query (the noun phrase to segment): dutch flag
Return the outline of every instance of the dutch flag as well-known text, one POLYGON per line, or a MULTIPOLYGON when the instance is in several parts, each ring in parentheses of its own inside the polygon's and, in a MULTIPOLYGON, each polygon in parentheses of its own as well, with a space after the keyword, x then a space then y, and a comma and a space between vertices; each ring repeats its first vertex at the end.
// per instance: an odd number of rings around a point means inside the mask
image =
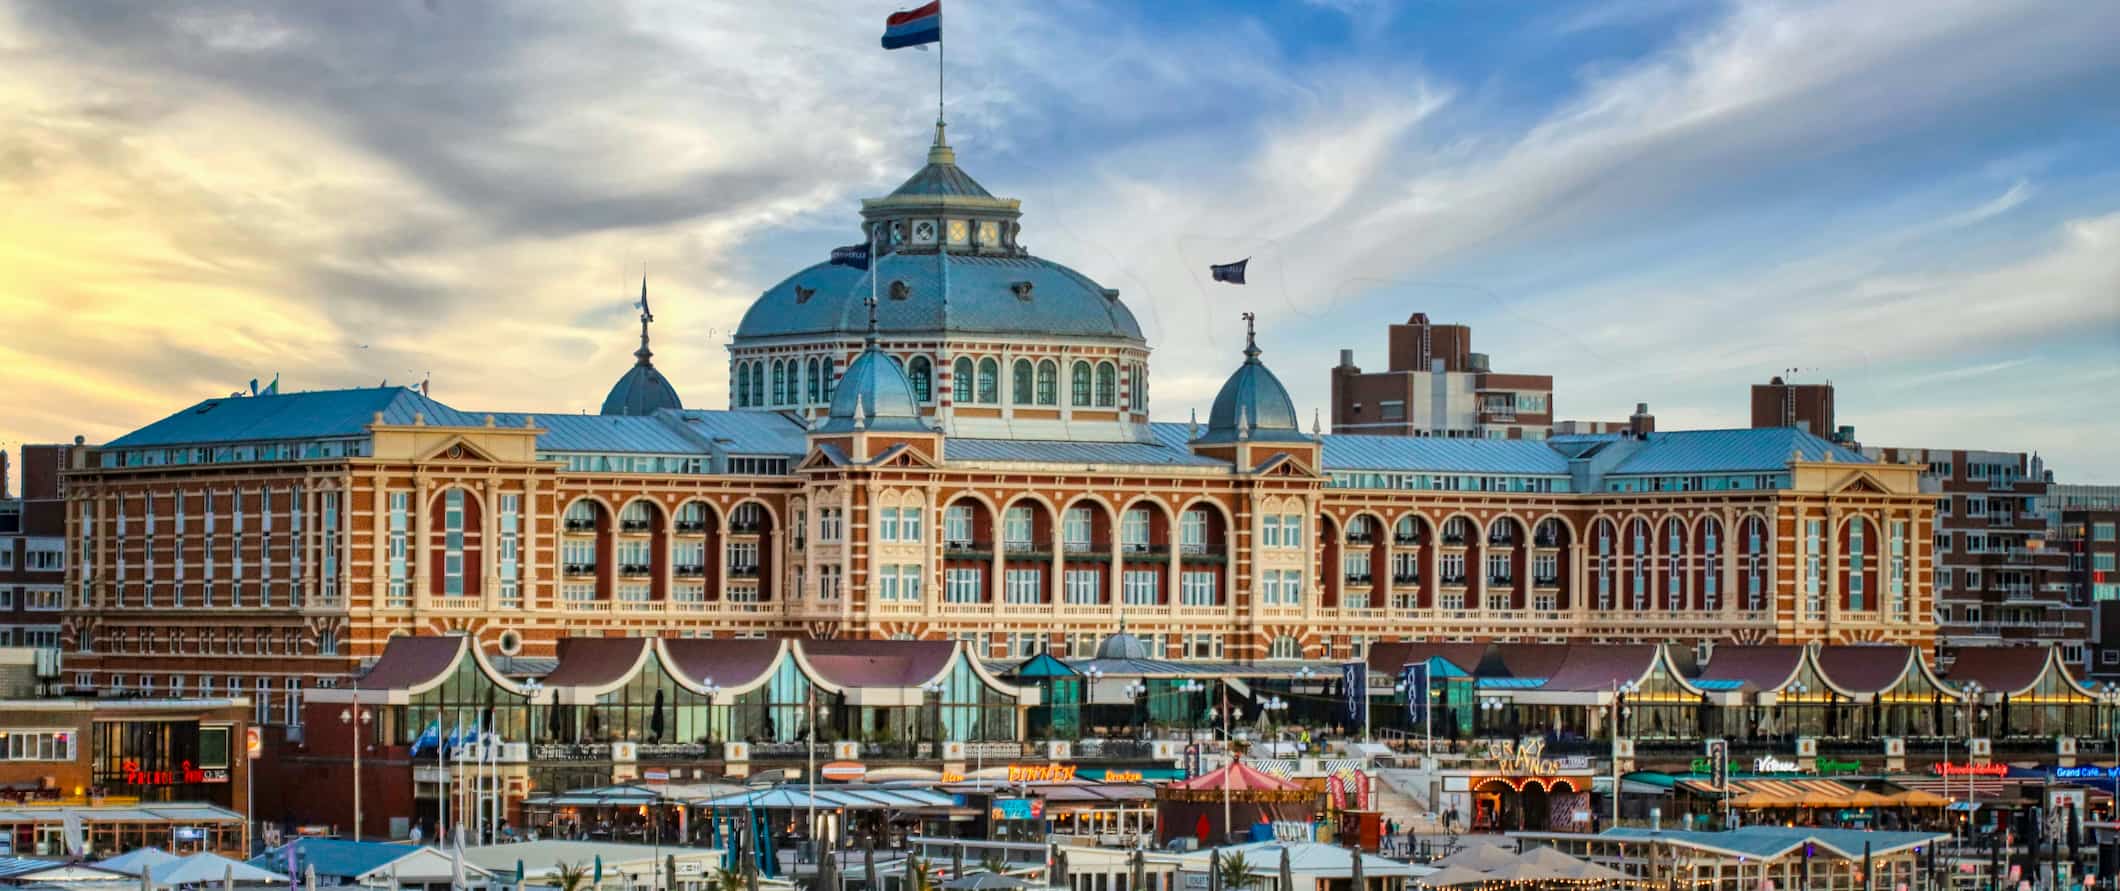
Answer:
POLYGON ((941 38, 941 0, 936 0, 913 10, 895 13, 888 17, 886 31, 881 40, 882 47, 888 50, 939 42, 941 38))

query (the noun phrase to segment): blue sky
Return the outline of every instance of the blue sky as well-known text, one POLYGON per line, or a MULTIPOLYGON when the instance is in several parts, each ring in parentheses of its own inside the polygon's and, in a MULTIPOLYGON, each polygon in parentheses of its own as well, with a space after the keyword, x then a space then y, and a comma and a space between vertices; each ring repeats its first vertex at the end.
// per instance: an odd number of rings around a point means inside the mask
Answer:
MULTIPOLYGON (((1157 414, 1176 419, 1205 404, 1236 359, 1240 311, 1260 311, 1266 355, 1305 412, 1321 407, 1340 347, 1381 368, 1385 326, 1417 311, 1470 325, 1497 369, 1554 374, 1561 417, 1615 420, 1646 401, 1666 428, 1743 425, 1747 386, 1790 367, 1837 384, 1841 417, 1869 444, 2039 450, 2063 480, 2120 483, 2120 116, 2120 20, 2106 4, 2074 2, 1493 4, 1464 2, 947 3, 950 130, 962 164, 994 192, 1024 199, 1026 244, 1121 291, 1152 337, 1157 414), (1253 256, 1251 286, 1207 286, 1206 264, 1253 256)), ((629 283, 646 266, 658 301, 657 359, 692 405, 724 404, 727 332, 758 292, 852 238, 858 198, 883 193, 918 165, 934 110, 934 55, 875 48, 888 3, 380 3, 360 9, 273 3, 0 3, 0 234, 2 313, 53 336, 0 346, 0 360, 26 376, 0 420, 0 443, 108 436, 275 370, 295 389, 432 378, 443 400, 472 409, 593 407, 630 360, 629 283)))

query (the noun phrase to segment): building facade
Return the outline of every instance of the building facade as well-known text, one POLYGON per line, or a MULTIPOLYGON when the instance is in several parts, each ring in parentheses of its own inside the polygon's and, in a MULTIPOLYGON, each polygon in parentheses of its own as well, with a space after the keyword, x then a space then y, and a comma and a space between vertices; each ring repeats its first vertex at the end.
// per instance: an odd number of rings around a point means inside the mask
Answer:
POLYGON ((1751 426, 1755 428, 1794 427, 1844 443, 1853 443, 1853 429, 1835 426, 1834 389, 1832 383, 1812 384, 1792 383, 1777 375, 1764 385, 1753 385, 1750 392, 1751 426))
POLYGON ((464 633, 497 658, 552 658, 561 638, 598 635, 954 639, 987 658, 1086 648, 1124 624, 1158 657, 1248 660, 1350 658, 1383 640, 1850 642, 1932 643, 1933 496, 1920 491, 1918 465, 1878 462, 1797 429, 1643 432, 1509 440, 1306 434, 1253 336, 1203 424, 1148 422, 1148 349, 1117 293, 1019 247, 1015 201, 993 197, 962 173, 939 133, 925 168, 890 197, 865 203, 863 229, 877 256, 809 267, 761 295, 730 348, 735 387, 729 410, 684 409, 648 368, 645 298, 640 358, 601 415, 461 411, 408 388, 375 388, 208 399, 108 443, 68 451, 65 657, 75 686, 136 695, 249 695, 260 722, 298 724, 303 691, 335 687, 397 635, 464 633))
MULTIPOLYGON (((11 498, 0 492, 0 646, 58 647, 64 605, 67 553, 65 545, 66 511, 61 476, 70 449, 62 445, 25 445, 21 447, 22 489, 11 498)), ((0 490, 5 488, 5 455, 0 453, 0 490)))
POLYGON ((1940 656, 1947 661, 1955 647, 2003 643, 2057 645, 2068 665, 2088 666, 2091 616, 2087 601, 2074 596, 2069 576, 2069 554, 2050 543, 2049 521, 2043 505, 2053 479, 2038 456, 2009 452, 1879 447, 1864 452, 1887 463, 1906 463, 1922 467, 1921 489, 1935 497, 1935 583, 1940 656))
POLYGON ((1543 375, 1492 372, 1487 354, 1472 352, 1470 326, 1432 324, 1425 313, 1414 313, 1405 324, 1389 326, 1387 371, 1364 373, 1354 362, 1354 351, 1343 348, 1339 365, 1332 370, 1332 428, 1334 433, 1459 438, 1542 439, 1552 431, 1552 377, 1543 375))

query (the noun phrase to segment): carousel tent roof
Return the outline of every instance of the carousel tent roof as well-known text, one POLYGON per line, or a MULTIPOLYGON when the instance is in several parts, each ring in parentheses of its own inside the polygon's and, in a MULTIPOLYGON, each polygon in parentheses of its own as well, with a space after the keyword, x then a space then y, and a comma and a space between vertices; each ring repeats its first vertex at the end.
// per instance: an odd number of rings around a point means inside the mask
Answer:
POLYGON ((1239 762, 1191 779, 1167 784, 1165 788, 1193 791, 1211 790, 1218 791, 1226 788, 1231 791, 1298 791, 1304 788, 1301 784, 1269 774, 1239 762))
POLYGON ((1435 872, 1414 878, 1414 883, 1426 887, 1451 887, 1467 885, 1483 884, 1492 880, 1491 876, 1468 867, 1456 866, 1447 866, 1435 872))

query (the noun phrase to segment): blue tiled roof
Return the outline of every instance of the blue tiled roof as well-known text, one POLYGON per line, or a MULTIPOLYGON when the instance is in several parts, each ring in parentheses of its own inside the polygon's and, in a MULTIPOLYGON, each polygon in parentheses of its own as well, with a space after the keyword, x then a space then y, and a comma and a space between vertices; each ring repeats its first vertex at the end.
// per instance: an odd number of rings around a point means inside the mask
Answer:
POLYGON ((745 455, 770 455, 801 456, 807 453, 806 429, 802 424, 776 412, 716 410, 687 410, 673 415, 682 419, 685 429, 693 434, 712 441, 729 453, 745 455))
POLYGON ((1324 437, 1323 460, 1325 470, 1399 471, 1561 476, 1570 472, 1566 458, 1542 442, 1533 440, 1498 440, 1358 435, 1328 435, 1324 437))
MULTIPOLYGON (((1066 266, 1033 257, 992 257, 951 255, 948 260, 949 294, 942 295, 942 262, 935 252, 888 254, 874 264, 881 299, 878 309, 879 328, 886 336, 906 332, 940 332, 1105 337, 1146 342, 1129 308, 1097 283, 1066 266), (889 297, 893 281, 904 281, 908 287, 905 299, 889 297), (1011 287, 1021 282, 1031 285, 1027 296, 1019 297, 1011 287)), ((750 307, 736 333, 739 338, 838 333, 852 338, 867 331, 867 300, 872 290, 868 271, 820 262, 767 289, 750 307), (797 290, 812 292, 805 300, 797 290)))
POLYGON ((502 426, 521 426, 525 418, 546 431, 539 436, 537 445, 541 451, 652 454, 704 454, 709 451, 705 444, 685 435, 680 428, 662 415, 636 416, 531 413, 519 415, 496 415, 496 423, 502 426))
POLYGON ((1869 464, 1874 462, 1854 451, 1797 428, 1771 428, 1652 432, 1640 448, 1607 474, 1624 475, 1712 472, 1776 471, 1786 469, 1792 453, 1800 453, 1805 461, 1831 460, 1843 463, 1869 464))
POLYGON ((270 850, 248 861, 249 866, 282 873, 287 867, 286 849, 289 844, 295 847, 297 862, 305 868, 313 866, 318 876, 328 878, 356 878, 420 851, 418 847, 402 844, 315 838, 302 838, 270 850))
POLYGON ((383 387, 208 399, 105 444, 105 449, 197 444, 300 440, 364 435, 378 412, 386 424, 410 424, 421 414, 428 424, 451 426, 480 426, 485 418, 455 410, 406 387, 383 387))
MULTIPOLYGON (((952 438, 945 444, 946 454, 950 460, 1043 462, 1066 464, 1102 464, 1227 466, 1226 462, 1195 455, 1181 445, 1175 448, 1165 443, 1085 442, 979 439, 952 438)), ((1182 429, 1184 425, 1157 425, 1182 429)))

